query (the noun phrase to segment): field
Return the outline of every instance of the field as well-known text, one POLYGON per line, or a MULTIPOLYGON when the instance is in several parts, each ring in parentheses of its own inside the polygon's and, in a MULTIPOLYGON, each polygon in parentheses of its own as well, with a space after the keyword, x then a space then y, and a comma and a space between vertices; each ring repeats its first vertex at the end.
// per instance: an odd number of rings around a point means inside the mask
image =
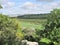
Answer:
POLYGON ((21 24, 20 23, 21 27, 30 27, 28 28, 32 27, 36 29, 42 29, 40 30, 44 29, 44 24, 46 23, 46 19, 19 19, 21 24))
MULTIPOLYGON (((60 20, 58 16, 57 17, 58 13, 57 12, 57 15, 52 15, 52 13, 50 17, 44 19, 42 18, 36 19, 38 18, 34 19, 36 18, 32 19, 29 18, 28 20, 26 17, 26 19, 14 17, 10 17, 0 14, 0 41, 1 39, 0 44, 3 45, 20 45, 22 40, 28 40, 26 41, 36 42, 40 45, 49 45, 53 44, 54 45, 54 44, 59 45, 60 43, 60 21, 59 23, 60 20), (47 24, 47 22, 48 20, 49 24, 47 24), (3 40, 3 41, 2 42, 2 40, 3 40)), ((55 12, 55 11, 54 10, 54 12, 55 12)), ((53 12, 53 14, 54 14, 54 13, 53 12)), ((60 14, 60 13, 59 12, 59 14, 60 14)))

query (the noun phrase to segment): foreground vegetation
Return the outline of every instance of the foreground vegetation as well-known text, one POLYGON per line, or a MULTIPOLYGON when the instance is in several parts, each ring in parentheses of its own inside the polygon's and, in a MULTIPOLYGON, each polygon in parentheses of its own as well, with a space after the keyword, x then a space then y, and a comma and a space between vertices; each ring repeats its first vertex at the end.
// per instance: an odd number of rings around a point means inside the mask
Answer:
POLYGON ((42 21, 42 20, 36 20, 34 19, 34 20, 33 19, 32 20, 29 19, 29 20, 27 19, 27 20, 23 20, 23 19, 12 18, 8 16, 5 16, 6 15, 0 14, 0 45, 21 45, 21 41, 25 39, 25 40, 28 40, 28 41, 38 42, 39 43, 39 45, 50 45, 50 44, 53 44, 53 45, 60 45, 60 20, 59 21, 60 9, 56 9, 51 12, 50 15, 47 17, 47 19, 46 19, 47 21, 44 20, 42 21), (34 25, 32 26, 32 25, 34 25), (25 26, 23 27, 23 26, 25 26), (36 28, 36 27, 38 27, 36 28), (40 21, 41 21, 41 22, 40 21), (44 22, 43 21, 44 21, 44 22), (38 24, 37 24, 38 23, 38 24), (37 25, 38 25, 38 26, 37 25), (26 27, 26 28, 25 28, 26 27), (39 28, 38 28, 39 27, 39 28))

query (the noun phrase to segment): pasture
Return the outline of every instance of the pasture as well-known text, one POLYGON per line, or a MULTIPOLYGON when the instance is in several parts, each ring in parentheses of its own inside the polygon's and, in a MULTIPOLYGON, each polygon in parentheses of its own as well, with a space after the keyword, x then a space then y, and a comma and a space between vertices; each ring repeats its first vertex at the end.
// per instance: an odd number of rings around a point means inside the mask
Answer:
POLYGON ((40 30, 44 29, 44 24, 45 24, 47 20, 45 19, 19 19, 21 27, 28 27, 26 28, 30 27, 28 28, 32 27, 36 29, 42 29, 40 30))

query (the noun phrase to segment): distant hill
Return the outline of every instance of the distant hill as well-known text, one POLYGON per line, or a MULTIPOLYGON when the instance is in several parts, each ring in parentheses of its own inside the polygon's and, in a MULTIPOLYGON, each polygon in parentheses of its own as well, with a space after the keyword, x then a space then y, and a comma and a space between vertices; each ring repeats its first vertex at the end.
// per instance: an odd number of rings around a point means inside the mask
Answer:
POLYGON ((17 18, 24 19, 46 19, 49 14, 50 16, 49 12, 48 14, 27 14, 19 16, 17 16, 17 18))

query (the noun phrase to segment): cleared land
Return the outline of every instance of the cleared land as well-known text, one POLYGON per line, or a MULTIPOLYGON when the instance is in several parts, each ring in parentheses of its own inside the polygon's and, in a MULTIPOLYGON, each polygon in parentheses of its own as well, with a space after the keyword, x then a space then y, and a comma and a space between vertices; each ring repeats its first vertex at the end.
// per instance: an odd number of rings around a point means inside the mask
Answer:
POLYGON ((32 27, 36 29, 44 29, 44 24, 45 24, 47 20, 45 19, 19 19, 21 24, 20 23, 21 27, 32 27))

